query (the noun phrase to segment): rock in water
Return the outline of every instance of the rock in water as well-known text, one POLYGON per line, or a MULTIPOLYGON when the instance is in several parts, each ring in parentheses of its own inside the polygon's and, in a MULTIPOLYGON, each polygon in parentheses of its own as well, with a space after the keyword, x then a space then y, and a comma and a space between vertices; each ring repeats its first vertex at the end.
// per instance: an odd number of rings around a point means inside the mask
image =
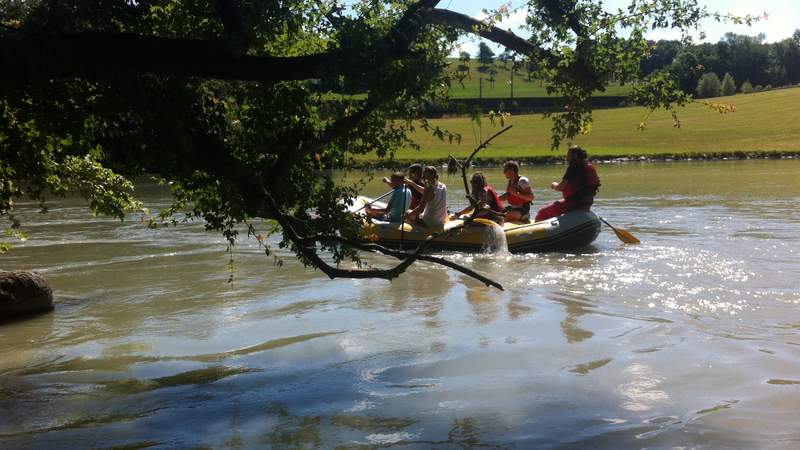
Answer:
POLYGON ((53 309, 53 293, 51 288, 44 277, 35 272, 15 271, 0 271, 0 320, 30 314, 49 311, 53 309))

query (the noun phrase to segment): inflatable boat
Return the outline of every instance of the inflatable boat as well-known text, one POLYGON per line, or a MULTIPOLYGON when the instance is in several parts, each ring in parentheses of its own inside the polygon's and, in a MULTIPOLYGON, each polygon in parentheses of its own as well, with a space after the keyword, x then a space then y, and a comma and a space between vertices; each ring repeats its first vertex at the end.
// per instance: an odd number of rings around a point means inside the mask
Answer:
MULTIPOLYGON (((514 222, 506 222, 503 226, 509 252, 522 253, 560 251, 586 246, 596 239, 600 231, 601 223, 598 217, 591 211, 582 210, 568 213, 558 217, 539 222, 518 223, 514 222)), ((413 249, 430 235, 438 232, 456 229, 435 238, 427 248, 434 250, 447 250, 477 252, 484 248, 487 228, 487 220, 479 219, 464 226, 464 220, 452 220, 446 223, 443 228, 435 229, 415 224, 382 222, 374 220, 365 220, 364 238, 391 248, 413 249)), ((351 209, 355 211, 363 211, 363 207, 374 200, 360 195, 351 209)), ((386 208, 385 203, 375 202, 371 204, 376 208, 386 208)))

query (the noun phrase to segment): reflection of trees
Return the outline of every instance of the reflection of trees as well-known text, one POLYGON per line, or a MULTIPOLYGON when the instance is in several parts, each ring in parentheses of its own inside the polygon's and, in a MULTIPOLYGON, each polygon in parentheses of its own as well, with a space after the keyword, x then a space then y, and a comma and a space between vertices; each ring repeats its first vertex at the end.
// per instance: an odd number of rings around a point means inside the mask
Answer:
POLYGON ((279 404, 270 406, 268 412, 277 418, 277 424, 261 438, 261 442, 274 448, 289 449, 317 449, 321 448, 354 449, 371 449, 401 446, 422 446, 426 448, 436 446, 453 446, 464 449, 503 449, 511 446, 486 440, 488 435, 498 436, 509 430, 486 429, 479 419, 471 417, 455 418, 447 434, 446 440, 401 440, 382 443, 352 444, 334 447, 335 442, 323 442, 323 436, 347 436, 347 430, 372 434, 376 433, 380 434, 399 433, 416 424, 418 420, 407 418, 382 417, 369 415, 298 416, 292 415, 284 405, 279 404))
POLYGON ((369 309, 382 308, 387 308, 393 311, 402 311, 409 310, 426 317, 425 324, 431 327, 439 327, 438 316, 443 307, 443 301, 453 286, 448 269, 431 264, 417 263, 408 270, 405 275, 394 280, 389 284, 381 282, 373 282, 378 286, 366 287, 361 290, 360 307, 369 309))
POLYGON ((271 444, 272 448, 291 449, 298 449, 321 448, 322 442, 320 435, 320 430, 321 418, 318 416, 308 416, 304 417, 292 416, 284 405, 273 405, 269 412, 277 416, 279 422, 264 438, 265 443, 271 444))
POLYGON ((479 324, 487 324, 492 322, 499 316, 500 310, 499 299, 495 292, 491 292, 485 285, 480 285, 469 280, 463 276, 461 281, 466 287, 466 298, 472 309, 479 324))
POLYGON ((580 317, 592 311, 586 306, 592 304, 588 298, 573 294, 548 295, 550 299, 564 304, 565 308, 566 317, 561 323, 561 329, 568 342, 572 344, 580 342, 593 337, 594 333, 588 330, 581 328, 578 323, 580 317))
POLYGON ((528 315, 532 313, 533 308, 524 304, 522 297, 520 296, 518 292, 513 292, 510 300, 507 305, 508 316, 512 320, 516 320, 528 315))

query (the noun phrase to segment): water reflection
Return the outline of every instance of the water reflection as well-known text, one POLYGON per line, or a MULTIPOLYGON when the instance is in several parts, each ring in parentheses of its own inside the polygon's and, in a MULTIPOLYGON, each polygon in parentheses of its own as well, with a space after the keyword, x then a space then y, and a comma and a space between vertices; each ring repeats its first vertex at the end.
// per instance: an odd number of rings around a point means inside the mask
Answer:
POLYGON ((413 266, 402 276, 390 282, 376 281, 370 286, 364 286, 360 293, 359 302, 359 307, 366 309, 386 309, 392 311, 408 311, 423 317, 425 326, 431 328, 441 327, 439 316, 443 308, 444 303, 454 285, 450 273, 446 268, 425 262, 421 262, 413 266))
POLYGON ((476 282, 468 277, 462 275, 460 280, 466 288, 466 298, 474 314, 476 320, 478 324, 489 324, 499 317, 503 300, 498 290, 476 282))

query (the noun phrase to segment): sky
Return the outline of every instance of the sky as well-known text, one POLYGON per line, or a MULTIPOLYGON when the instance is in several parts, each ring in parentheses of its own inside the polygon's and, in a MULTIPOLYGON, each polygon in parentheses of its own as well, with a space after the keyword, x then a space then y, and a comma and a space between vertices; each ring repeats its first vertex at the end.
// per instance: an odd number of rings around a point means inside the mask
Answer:
MULTIPOLYGON (((768 18, 750 26, 727 23, 718 23, 713 20, 704 20, 701 24, 701 30, 706 32, 705 42, 717 42, 727 32, 752 35, 765 33, 767 42, 779 41, 791 36, 796 29, 800 29, 800 0, 699 0, 700 4, 705 6, 712 12, 728 13, 739 16, 759 16, 766 13, 768 18)), ((497 8, 508 0, 442 0, 438 6, 460 12, 478 18, 484 17, 480 10, 497 8)), ((527 38, 527 34, 517 28, 524 23, 525 11, 521 11, 497 25, 503 28, 507 28, 527 38)), ((655 30, 646 35, 650 39, 679 39, 681 33, 669 30, 655 30)), ((460 44, 461 51, 466 51, 476 56, 478 40, 463 40, 460 44)), ((605 0, 606 9, 610 11, 626 7, 630 0, 605 0)), ((511 3, 513 8, 522 5, 525 1, 516 0, 511 3)), ((692 34, 696 43, 700 42, 699 31, 692 34)), ((500 49, 495 45, 491 45, 496 51, 500 49)))

